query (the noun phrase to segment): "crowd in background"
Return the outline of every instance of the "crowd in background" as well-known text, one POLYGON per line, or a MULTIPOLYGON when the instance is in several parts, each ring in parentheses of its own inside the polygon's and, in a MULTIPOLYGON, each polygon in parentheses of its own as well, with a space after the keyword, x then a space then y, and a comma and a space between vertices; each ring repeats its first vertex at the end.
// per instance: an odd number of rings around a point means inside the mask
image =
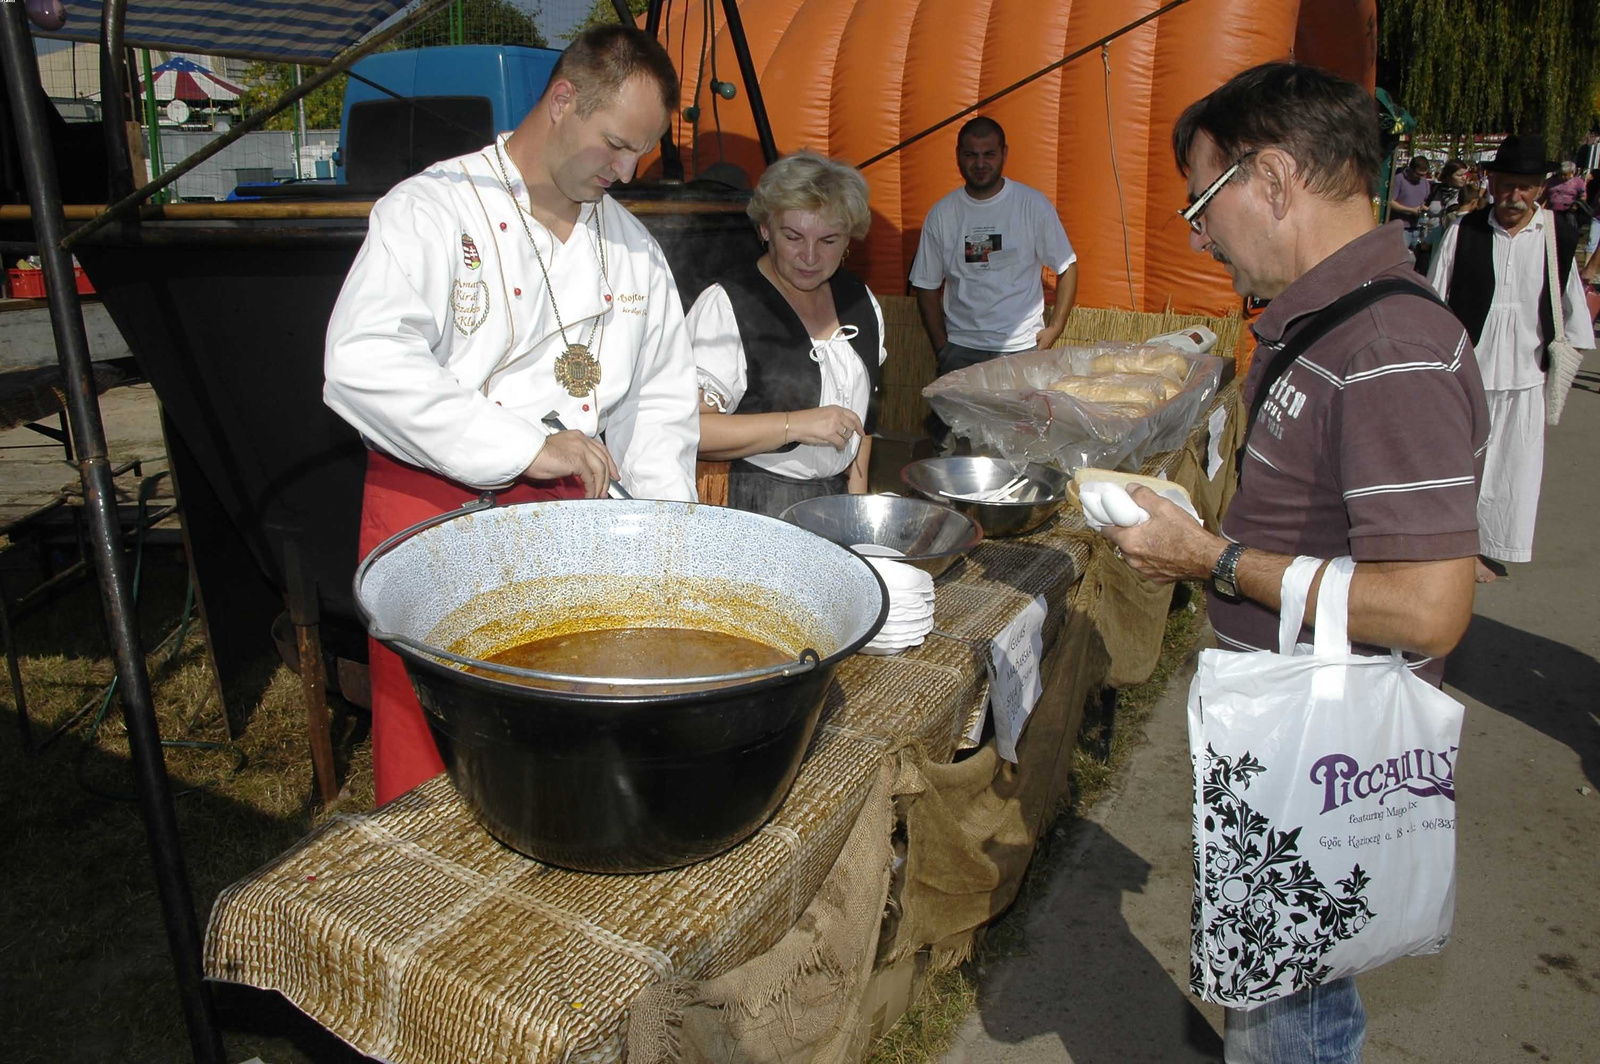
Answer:
MULTIPOLYGON (((1425 155, 1415 155, 1406 166, 1396 171, 1390 186, 1389 217, 1405 224, 1406 242, 1415 255, 1417 272, 1427 275, 1432 255, 1446 228, 1471 212, 1491 205, 1486 172, 1478 165, 1451 158, 1434 174, 1432 161, 1425 155)), ((1557 225, 1577 232, 1576 259, 1590 294, 1590 309, 1600 315, 1600 168, 1585 173, 1570 159, 1548 178, 1537 202, 1554 214, 1557 225)))

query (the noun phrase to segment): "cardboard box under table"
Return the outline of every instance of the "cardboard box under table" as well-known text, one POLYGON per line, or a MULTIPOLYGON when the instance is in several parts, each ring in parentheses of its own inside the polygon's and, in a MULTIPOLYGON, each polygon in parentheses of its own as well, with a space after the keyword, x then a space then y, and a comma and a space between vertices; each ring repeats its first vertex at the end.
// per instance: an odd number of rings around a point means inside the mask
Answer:
MULTIPOLYGON (((1138 580, 1083 526, 1080 513, 1064 511, 1028 538, 987 541, 938 581, 934 634, 922 646, 893 657, 854 656, 841 667, 813 744, 790 795, 774 818, 746 842, 717 858, 683 869, 641 876, 593 876, 542 865, 499 845, 477 824, 443 775, 368 815, 336 817, 266 867, 225 890, 216 901, 206 935, 205 966, 209 978, 274 990, 363 1053, 401 1064, 497 1061, 855 1060, 894 1016, 862 1014, 874 973, 915 960, 920 969, 958 963, 971 949, 974 933, 1011 902, 1045 820, 1063 796, 1085 700, 1122 658, 1124 672, 1137 670, 1159 639, 1169 593, 1124 594, 1138 580), (986 709, 986 645, 1036 595, 1046 596, 1042 695, 1017 746, 1017 764, 1001 761, 992 739, 957 762, 955 754, 986 709)), ((1189 487, 1209 520, 1222 493, 1204 479, 1205 423, 1187 448, 1146 464, 1189 487)), ((1217 408, 1237 400, 1234 386, 1218 397, 1217 408)))

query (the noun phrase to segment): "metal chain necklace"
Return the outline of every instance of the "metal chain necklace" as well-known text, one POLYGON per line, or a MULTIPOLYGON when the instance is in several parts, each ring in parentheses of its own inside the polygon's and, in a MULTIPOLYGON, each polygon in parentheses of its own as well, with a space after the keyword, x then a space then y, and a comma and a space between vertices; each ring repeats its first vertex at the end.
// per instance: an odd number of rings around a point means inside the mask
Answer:
MULTIPOLYGON (((524 210, 513 192, 504 156, 498 139, 495 148, 502 183, 516 210, 517 215, 543 273, 546 288, 564 348, 555 365, 556 380, 575 399, 595 394, 601 379, 600 363, 590 347, 599 325, 599 315, 592 320, 589 332, 583 343, 572 343, 567 336, 553 289, 548 269, 526 219, 524 210)), ((595 203, 592 214, 598 260, 603 282, 607 271, 601 202, 595 203)))

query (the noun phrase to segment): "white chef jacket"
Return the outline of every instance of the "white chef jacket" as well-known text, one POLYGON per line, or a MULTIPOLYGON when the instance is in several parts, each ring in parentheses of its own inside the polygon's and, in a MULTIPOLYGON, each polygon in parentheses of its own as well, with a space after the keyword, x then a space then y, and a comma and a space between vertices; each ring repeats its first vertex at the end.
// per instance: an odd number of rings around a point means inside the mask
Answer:
MULTIPOLYGON (((706 287, 689 311, 687 322, 697 368, 697 382, 709 406, 735 414, 748 386, 748 365, 732 303, 720 283, 706 287)), ((865 419, 871 392, 866 368, 852 344, 859 331, 853 326, 839 326, 830 338, 812 341, 809 358, 817 365, 822 379, 819 406, 834 405, 850 409, 859 417, 865 419)), ((805 480, 835 476, 847 470, 859 451, 860 437, 855 435, 843 450, 821 445, 801 444, 786 452, 751 455, 744 460, 779 475, 805 480)), ((868 292, 881 341, 876 355, 880 366, 888 356, 882 342, 885 332, 882 311, 876 299, 868 292)))
POLYGON ((529 466, 549 433, 540 420, 554 409, 567 428, 605 439, 627 489, 637 497, 693 501, 699 432, 694 362, 675 284, 661 248, 637 219, 608 196, 584 207, 564 244, 518 205, 528 201, 522 177, 504 150, 504 134, 498 139, 512 191, 502 183, 495 146, 439 163, 400 183, 372 208, 368 236, 345 281, 327 329, 324 401, 378 449, 471 487, 507 486, 529 466), (569 343, 585 343, 601 363, 599 394, 574 397, 555 380, 555 363, 569 343), (518 212, 540 246, 566 335, 563 341, 541 266, 518 212), (596 236, 596 211, 604 238, 604 275, 596 236))
MULTIPOLYGON (((1475 349, 1485 390, 1519 390, 1544 385, 1544 374, 1540 367, 1543 343, 1540 333, 1540 302, 1548 273, 1545 226, 1555 224, 1554 215, 1540 207, 1526 226, 1513 237, 1490 212, 1489 221, 1493 235, 1492 256, 1497 285, 1475 349)), ((1593 348, 1596 342, 1579 271, 1574 264, 1561 297, 1567 341, 1577 348, 1593 348)), ((1429 280, 1442 299, 1448 299, 1448 287, 1455 260, 1460 223, 1447 227, 1431 262, 1429 280)))

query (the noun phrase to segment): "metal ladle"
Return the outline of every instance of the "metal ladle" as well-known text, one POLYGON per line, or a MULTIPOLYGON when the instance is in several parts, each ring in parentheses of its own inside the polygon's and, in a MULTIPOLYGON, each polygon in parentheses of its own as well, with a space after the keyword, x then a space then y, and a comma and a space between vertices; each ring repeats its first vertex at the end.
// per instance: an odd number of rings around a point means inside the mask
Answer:
MULTIPOLYGON (((629 500, 633 498, 617 479, 609 479, 607 496, 616 499, 629 500)), ((560 418, 557 411, 553 410, 542 419, 543 423, 556 431, 569 431, 560 418)))

